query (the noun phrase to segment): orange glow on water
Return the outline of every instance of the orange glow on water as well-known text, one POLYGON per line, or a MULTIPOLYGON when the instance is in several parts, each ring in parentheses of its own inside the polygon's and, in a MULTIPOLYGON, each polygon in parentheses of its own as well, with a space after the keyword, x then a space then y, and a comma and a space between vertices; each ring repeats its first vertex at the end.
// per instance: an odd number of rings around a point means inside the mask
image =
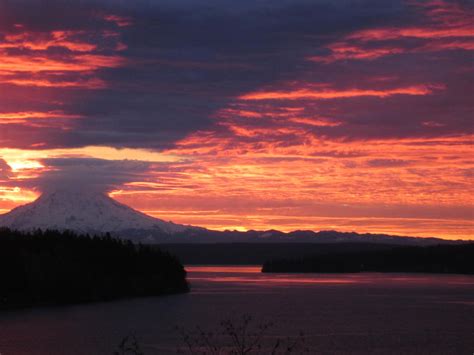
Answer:
POLYGON ((239 286, 251 285, 253 287, 297 287, 314 286, 365 285, 378 284, 382 281, 387 285, 393 286, 401 284, 414 286, 427 285, 440 282, 440 277, 443 278, 444 284, 453 286, 462 285, 474 285, 474 279, 464 276, 440 275, 406 274, 366 273, 330 274, 320 273, 300 274, 296 273, 290 274, 273 274, 261 273, 261 267, 233 266, 212 266, 208 267, 196 266, 185 266, 188 273, 187 279, 191 282, 200 282, 212 283, 217 285, 226 283, 230 285, 239 286))
POLYGON ((236 273, 234 272, 243 273, 258 273, 262 270, 260 266, 237 266, 239 267, 233 266, 187 266, 186 269, 187 271, 195 273, 236 273))

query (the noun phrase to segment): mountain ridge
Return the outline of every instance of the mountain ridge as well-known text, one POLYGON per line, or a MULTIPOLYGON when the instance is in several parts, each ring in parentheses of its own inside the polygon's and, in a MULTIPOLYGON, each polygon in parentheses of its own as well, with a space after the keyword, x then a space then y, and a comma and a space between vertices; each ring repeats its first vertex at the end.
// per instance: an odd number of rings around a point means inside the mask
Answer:
POLYGON ((433 238, 423 238, 382 234, 361 234, 352 232, 297 230, 287 233, 272 229, 263 231, 250 230, 246 232, 234 231, 216 231, 194 226, 177 224, 169 222, 147 215, 121 203, 102 193, 91 191, 59 190, 45 193, 33 202, 16 208, 9 212, 0 216, 0 226, 23 231, 42 229, 70 230, 78 233, 97 234, 110 233, 112 236, 131 240, 135 242, 151 244, 156 243, 303 243, 373 243, 407 245, 427 245, 462 242, 433 238))

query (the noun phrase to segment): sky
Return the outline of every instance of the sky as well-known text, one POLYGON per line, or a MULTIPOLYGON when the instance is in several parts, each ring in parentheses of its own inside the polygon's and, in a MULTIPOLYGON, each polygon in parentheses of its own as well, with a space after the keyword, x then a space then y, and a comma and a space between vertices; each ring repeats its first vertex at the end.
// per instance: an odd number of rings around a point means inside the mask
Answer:
POLYGON ((350 231, 458 239, 474 239, 473 177, 474 7, 473 1, 276 0, 113 0, 1 0, 0 5, 0 214, 32 201, 42 193, 56 188, 95 189, 154 217, 221 230, 278 229, 284 231, 301 229, 350 231))

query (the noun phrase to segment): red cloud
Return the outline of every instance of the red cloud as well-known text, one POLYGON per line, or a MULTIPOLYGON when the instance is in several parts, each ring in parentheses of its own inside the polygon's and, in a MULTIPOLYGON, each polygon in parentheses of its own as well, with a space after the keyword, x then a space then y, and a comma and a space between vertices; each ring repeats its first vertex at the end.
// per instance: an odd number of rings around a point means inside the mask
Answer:
POLYGON ((435 1, 419 5, 424 12, 426 21, 424 25, 408 27, 382 27, 357 31, 345 37, 344 40, 333 43, 327 46, 330 51, 330 55, 308 57, 312 61, 330 63, 341 60, 372 60, 386 56, 406 53, 431 52, 450 50, 465 50, 470 51, 474 50, 474 30, 472 24, 474 13, 470 10, 459 5, 447 3, 443 1, 435 1), (407 47, 401 41, 409 38, 420 40, 419 44, 413 47, 407 47), (389 41, 400 41, 397 45, 385 43, 389 41))
POLYGON ((84 31, 51 31, 53 32, 41 33, 35 33, 23 32, 15 34, 9 34, 4 37, 4 42, 0 43, 0 48, 7 49, 5 48, 10 48, 38 50, 46 50, 52 47, 61 47, 66 48, 72 51, 81 52, 90 52, 96 49, 97 45, 73 38, 84 34, 84 31))
POLYGON ((124 27, 131 26, 133 23, 132 19, 128 17, 119 16, 119 15, 110 14, 105 16, 104 15, 104 20, 115 23, 118 27, 124 27))
MULTIPOLYGON (((0 83, 21 86, 73 88, 100 89, 106 87, 106 83, 101 79, 94 76, 95 72, 103 68, 114 68, 127 64, 125 58, 117 53, 127 47, 120 40, 120 33, 109 29, 99 30, 55 30, 40 32, 29 31, 26 27, 17 25, 11 28, 11 32, 3 34, 3 38, 0 42, 0 83), (51 48, 62 48, 62 52, 52 52, 51 48), (76 78, 70 75, 76 73, 76 78)), ((118 17, 106 18, 106 21, 117 21, 123 26, 125 20, 118 17)))
POLYGON ((65 129, 69 128, 68 127, 67 121, 74 119, 82 118, 80 115, 75 115, 67 114, 61 111, 51 111, 47 112, 35 111, 24 111, 22 112, 0 112, 0 125, 16 124, 20 124, 32 127, 50 127, 61 126, 65 129))
POLYGON ((251 93, 240 96, 239 98, 243 100, 288 100, 311 99, 317 100, 322 99, 332 99, 349 98, 373 96, 372 97, 384 98, 395 95, 426 95, 430 94, 435 90, 442 89, 443 85, 414 85, 412 86, 402 87, 382 90, 372 89, 343 89, 339 90, 333 89, 328 89, 314 90, 305 88, 288 91, 264 91, 251 93))
POLYGON ((66 81, 62 80, 60 81, 56 81, 46 78, 42 78, 41 76, 36 79, 24 79, 20 78, 16 79, 15 78, 11 79, 0 79, 0 83, 12 84, 18 86, 34 87, 67 88, 75 88, 98 89, 103 89, 107 87, 106 82, 98 78, 84 79, 80 78, 74 81, 66 81))

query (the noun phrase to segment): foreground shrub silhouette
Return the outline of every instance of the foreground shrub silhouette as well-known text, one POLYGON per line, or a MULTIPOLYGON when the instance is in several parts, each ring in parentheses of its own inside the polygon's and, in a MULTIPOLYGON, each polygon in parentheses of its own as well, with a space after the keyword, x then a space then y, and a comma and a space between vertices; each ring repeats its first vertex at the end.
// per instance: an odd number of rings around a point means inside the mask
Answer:
POLYGON ((174 257, 158 249, 112 238, 110 235, 95 237, 80 235, 71 232, 41 231, 26 233, 0 228, 0 308, 23 307, 36 305, 59 304, 109 300, 126 297, 153 296, 187 291, 186 273, 180 262, 174 257))
POLYGON ((266 338, 267 333, 274 323, 256 323, 250 315, 243 315, 240 320, 225 319, 220 324, 220 328, 213 332, 204 330, 199 326, 192 331, 177 327, 177 329, 183 341, 184 345, 178 349, 178 353, 187 354, 217 355, 226 354, 244 355, 247 354, 270 354, 274 355, 279 354, 305 353, 310 351, 304 346, 304 336, 302 332, 295 338, 288 337, 284 339, 277 338, 270 341, 266 338))
POLYGON ((134 335, 130 335, 123 338, 118 346, 118 350, 114 351, 113 355, 144 355, 144 354, 141 350, 139 343, 137 339, 134 335))
MULTIPOLYGON (((188 330, 181 327, 175 327, 181 338, 183 345, 177 348, 177 354, 206 355, 257 355, 261 354, 282 355, 312 353, 309 349, 305 347, 305 341, 304 334, 300 333, 297 337, 278 338, 270 340, 266 338, 268 331, 274 324, 270 322, 262 323, 256 323, 250 315, 243 315, 240 319, 236 320, 228 319, 221 321, 220 326, 214 331, 205 331, 199 326, 192 330, 188 330)), ((130 335, 123 338, 118 346, 118 350, 114 351, 112 355, 146 355, 141 349, 137 339, 134 335, 130 335)))

